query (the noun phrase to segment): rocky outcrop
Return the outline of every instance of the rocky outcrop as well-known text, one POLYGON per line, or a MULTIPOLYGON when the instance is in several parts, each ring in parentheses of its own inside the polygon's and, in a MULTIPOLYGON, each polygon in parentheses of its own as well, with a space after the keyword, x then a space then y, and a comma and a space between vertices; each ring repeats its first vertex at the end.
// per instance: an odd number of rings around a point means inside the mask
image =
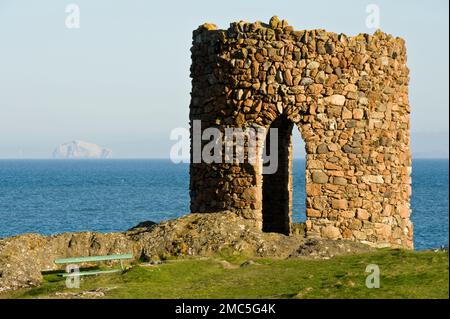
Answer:
POLYGON ((46 241, 44 237, 36 234, 27 234, 19 236, 0 240, 0 293, 7 290, 29 287, 38 285, 42 281, 41 268, 41 259, 43 248, 46 241))
POLYGON ((66 143, 62 144, 55 149, 53 153, 53 158, 58 159, 108 159, 112 157, 112 151, 95 144, 83 141, 76 140, 66 143))
POLYGON ((264 233, 256 227, 252 221, 238 216, 232 212, 207 214, 192 214, 176 219, 157 224, 150 222, 144 222, 123 233, 110 233, 106 234, 90 232, 67 233, 51 236, 45 236, 34 234, 27 234, 4 239, 0 239, 0 292, 8 290, 34 286, 39 285, 42 280, 42 271, 56 270, 61 268, 54 264, 54 259, 81 256, 103 255, 125 253, 131 253, 135 256, 135 260, 152 261, 159 261, 171 256, 209 256, 221 251, 242 254, 249 256, 286 258, 296 256, 331 257, 335 254, 348 253, 354 251, 366 251, 372 249, 367 246, 351 242, 342 246, 345 241, 306 241, 303 235, 287 236, 276 233, 264 233))

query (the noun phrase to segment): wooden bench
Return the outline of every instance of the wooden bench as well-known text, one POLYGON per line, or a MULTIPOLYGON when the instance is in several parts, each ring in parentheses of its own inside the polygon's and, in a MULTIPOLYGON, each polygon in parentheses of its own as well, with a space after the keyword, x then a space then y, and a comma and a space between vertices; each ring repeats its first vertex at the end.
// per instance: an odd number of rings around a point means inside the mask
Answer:
POLYGON ((99 274, 108 273, 123 272, 124 270, 123 260, 133 259, 133 254, 114 254, 116 255, 97 256, 77 257, 71 258, 55 259, 54 262, 56 264, 74 264, 95 262, 112 261, 119 260, 121 268, 120 269, 100 270, 87 271, 81 272, 66 273, 60 274, 64 277, 75 276, 80 276, 95 275, 99 274))

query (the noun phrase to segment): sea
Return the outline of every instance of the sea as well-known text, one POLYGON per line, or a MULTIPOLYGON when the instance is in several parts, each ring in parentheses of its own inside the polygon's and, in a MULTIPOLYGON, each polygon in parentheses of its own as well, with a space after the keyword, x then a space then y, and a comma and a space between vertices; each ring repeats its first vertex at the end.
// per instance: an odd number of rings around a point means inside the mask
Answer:
MULTIPOLYGON (((110 232, 127 230, 140 222, 149 220, 157 222, 182 216, 189 213, 189 163, 174 164, 169 160, 0 160, 0 238, 26 233, 53 234, 72 231, 87 231, 110 232)), ((449 213, 449 159, 415 159, 413 163, 412 180, 412 219, 414 226, 414 243, 417 250, 431 249, 448 245, 449 213)), ((293 171, 294 190, 293 197, 293 219, 297 222, 305 221, 305 160, 294 160, 293 171)))

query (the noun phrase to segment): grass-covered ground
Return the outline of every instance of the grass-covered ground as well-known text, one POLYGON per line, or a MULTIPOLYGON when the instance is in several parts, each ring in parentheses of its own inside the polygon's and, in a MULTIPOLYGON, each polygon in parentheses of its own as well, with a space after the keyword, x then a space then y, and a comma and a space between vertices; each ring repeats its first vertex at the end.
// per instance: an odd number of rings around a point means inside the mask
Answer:
POLYGON ((449 298, 449 265, 448 252, 410 252, 398 250, 382 250, 371 253, 335 257, 328 260, 294 259, 281 260, 271 259, 251 259, 256 263, 245 266, 239 266, 248 259, 242 256, 234 257, 223 255, 213 258, 169 260, 159 265, 136 265, 124 274, 106 274, 94 277, 82 278, 80 289, 65 289, 65 280, 53 274, 45 276, 45 282, 41 287, 16 292, 2 297, 15 298, 58 297, 55 292, 79 292, 102 288, 106 291, 104 298, 449 298), (368 289, 365 284, 368 275, 365 271, 368 264, 377 264, 380 270, 380 288, 368 289))

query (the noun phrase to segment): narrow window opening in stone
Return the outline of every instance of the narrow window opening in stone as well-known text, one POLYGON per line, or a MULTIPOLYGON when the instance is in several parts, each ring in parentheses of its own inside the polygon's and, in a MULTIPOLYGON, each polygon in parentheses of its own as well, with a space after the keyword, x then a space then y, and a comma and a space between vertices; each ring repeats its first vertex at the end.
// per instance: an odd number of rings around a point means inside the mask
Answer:
POLYGON ((306 157, 305 144, 301 136, 299 129, 295 126, 292 131, 293 157, 292 180, 293 189, 292 192, 292 223, 293 223, 291 231, 294 234, 306 236, 306 180, 305 176, 306 168, 306 157))
MULTIPOLYGON (((292 192, 292 129, 294 124, 283 115, 274 120, 270 128, 278 129, 278 147, 274 150, 277 154, 271 154, 270 139, 271 129, 267 133, 264 152, 270 159, 277 155, 278 163, 276 172, 263 174, 263 202, 262 209, 263 231, 268 232, 275 232, 289 235, 291 231, 292 192)), ((274 163, 265 163, 264 166, 269 166, 274 163)))

